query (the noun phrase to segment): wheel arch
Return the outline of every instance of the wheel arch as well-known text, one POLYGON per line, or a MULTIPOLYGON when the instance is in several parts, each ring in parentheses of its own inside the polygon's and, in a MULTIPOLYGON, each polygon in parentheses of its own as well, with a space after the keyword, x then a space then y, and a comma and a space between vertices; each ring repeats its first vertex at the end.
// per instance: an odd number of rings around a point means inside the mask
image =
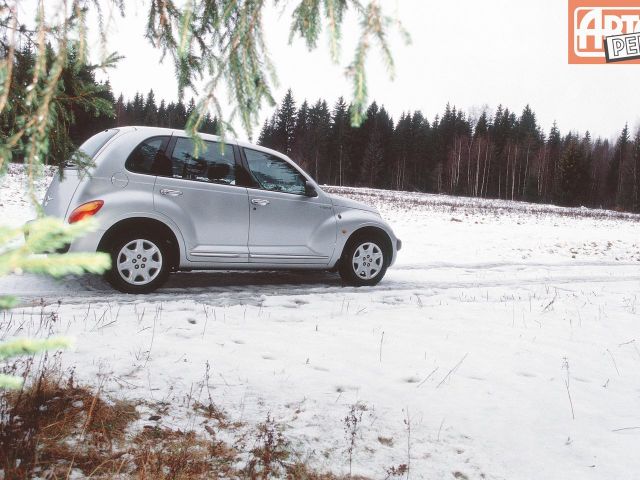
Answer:
POLYGON ((97 251, 108 251, 113 242, 121 235, 136 230, 155 234, 166 240, 169 254, 170 267, 171 271, 175 271, 179 268, 180 262, 180 245, 177 237, 173 230, 166 224, 159 220, 146 217, 133 217, 118 221, 106 230, 98 245, 97 251))
POLYGON ((372 236, 378 237, 382 241, 383 245, 382 245, 385 261, 389 266, 393 259, 393 247, 392 240, 387 232, 382 228, 375 226, 363 226, 351 233, 344 245, 338 263, 343 262, 345 253, 350 246, 361 237, 372 236))

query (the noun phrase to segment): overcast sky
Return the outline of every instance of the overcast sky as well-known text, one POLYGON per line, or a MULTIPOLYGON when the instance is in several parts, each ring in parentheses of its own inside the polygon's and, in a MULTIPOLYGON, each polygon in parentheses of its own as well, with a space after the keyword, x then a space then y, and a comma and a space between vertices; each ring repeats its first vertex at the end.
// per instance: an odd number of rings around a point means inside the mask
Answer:
MULTIPOLYGON (((594 135, 611 136, 617 134, 627 121, 634 128, 640 126, 640 97, 637 93, 640 76, 640 65, 567 65, 567 0, 540 0, 529 2, 506 0, 457 0, 441 1, 417 0, 383 0, 386 11, 398 17, 412 36, 412 44, 407 46, 397 36, 392 43, 396 64, 396 77, 392 82, 380 60, 373 57, 368 66, 369 98, 385 105, 396 120, 403 111, 420 109, 430 120, 449 102, 467 112, 476 111, 485 104, 494 110, 500 103, 519 113, 527 103, 531 105, 546 131, 556 119, 563 132, 590 130, 594 135)), ((271 11, 265 18, 268 45, 278 72, 279 86, 275 92, 279 101, 288 87, 292 88, 297 100, 324 98, 332 104, 341 94, 349 98, 352 89, 342 73, 351 55, 357 34, 354 22, 348 22, 342 49, 342 65, 335 66, 329 59, 327 41, 323 37, 317 51, 309 53, 300 41, 288 46, 288 28, 290 20, 286 12, 271 11)), ((109 48, 127 56, 109 76, 115 94, 131 98, 136 91, 146 92, 153 87, 157 98, 176 99, 176 84, 171 62, 160 63, 160 56, 143 37, 146 8, 128 0, 128 18, 116 20, 109 33, 109 48)), ((266 108, 263 118, 272 112, 266 108)))

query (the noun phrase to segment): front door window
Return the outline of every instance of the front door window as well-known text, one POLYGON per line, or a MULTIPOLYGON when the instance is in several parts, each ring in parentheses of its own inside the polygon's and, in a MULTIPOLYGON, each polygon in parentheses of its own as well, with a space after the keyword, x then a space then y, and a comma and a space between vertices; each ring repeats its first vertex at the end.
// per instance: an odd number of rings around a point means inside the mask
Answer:
POLYGON ((305 188, 306 178, 296 169, 283 159, 267 153, 249 149, 245 149, 245 154, 249 168, 255 179, 261 188, 265 190, 301 195, 305 195, 305 188))

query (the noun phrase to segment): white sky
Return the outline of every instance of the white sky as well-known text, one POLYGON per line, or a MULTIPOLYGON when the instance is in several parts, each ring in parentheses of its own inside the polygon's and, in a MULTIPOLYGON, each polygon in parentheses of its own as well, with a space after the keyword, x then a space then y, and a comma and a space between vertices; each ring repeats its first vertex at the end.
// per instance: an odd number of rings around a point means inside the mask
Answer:
MULTIPOLYGON (((388 12, 397 16, 412 36, 412 44, 406 47, 397 35, 392 42, 396 63, 396 78, 391 82, 381 61, 373 57, 368 66, 369 98, 385 105, 396 120, 403 111, 420 109, 430 120, 449 102, 466 111, 476 111, 484 104, 493 109, 500 103, 518 112, 529 102, 546 131, 556 119, 563 132, 590 130, 594 135, 611 136, 617 134, 628 120, 631 127, 640 126, 640 97, 637 93, 640 65, 567 65, 567 2, 563 0, 539 0, 532 2, 508 0, 453 0, 445 1, 411 0, 384 0, 383 4, 388 12)), ((292 87, 297 100, 324 98, 331 104, 341 95, 350 98, 351 86, 342 73, 350 58, 357 34, 353 20, 346 24, 341 65, 336 66, 329 59, 326 36, 322 38, 317 51, 309 53, 301 41, 288 45, 289 15, 271 10, 265 19, 268 46, 280 77, 275 99, 280 100, 287 88, 292 87)), ((136 91, 146 92, 153 87, 157 98, 176 99, 176 82, 169 58, 161 65, 159 53, 143 38, 146 4, 130 1, 127 19, 117 18, 109 33, 109 48, 127 56, 109 76, 114 92, 131 98, 136 91)), ((272 113, 268 106, 263 113, 263 119, 272 113)))

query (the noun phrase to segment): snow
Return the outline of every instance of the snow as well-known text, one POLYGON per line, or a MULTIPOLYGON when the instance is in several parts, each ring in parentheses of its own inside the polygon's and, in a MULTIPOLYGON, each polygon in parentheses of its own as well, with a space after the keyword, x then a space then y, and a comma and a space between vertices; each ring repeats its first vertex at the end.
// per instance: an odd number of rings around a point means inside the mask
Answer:
MULTIPOLYGON (((335 275, 326 273, 200 272, 173 274, 165 288, 145 297, 115 293, 97 277, 68 278, 63 281, 31 276, 0 278, 0 292, 19 295, 23 305, 0 318, 1 336, 61 334, 76 337, 76 347, 61 357, 85 381, 98 384, 112 396, 170 402, 174 409, 160 421, 176 428, 203 428, 190 405, 209 396, 234 419, 254 424, 265 420, 268 414, 287 425, 287 436, 314 466, 349 473, 348 442, 344 420, 353 404, 365 406, 353 456, 353 473, 384 479, 387 468, 410 462, 410 478, 452 478, 457 471, 469 478, 530 478, 631 479, 640 471, 640 314, 640 216, 612 212, 402 192, 328 187, 331 191, 376 205, 404 243, 396 264, 377 288, 343 288, 335 275), (41 313, 52 319, 42 332, 41 313)), ((34 214, 20 194, 19 168, 13 166, 0 187, 0 211, 5 222, 18 224, 34 214)))

